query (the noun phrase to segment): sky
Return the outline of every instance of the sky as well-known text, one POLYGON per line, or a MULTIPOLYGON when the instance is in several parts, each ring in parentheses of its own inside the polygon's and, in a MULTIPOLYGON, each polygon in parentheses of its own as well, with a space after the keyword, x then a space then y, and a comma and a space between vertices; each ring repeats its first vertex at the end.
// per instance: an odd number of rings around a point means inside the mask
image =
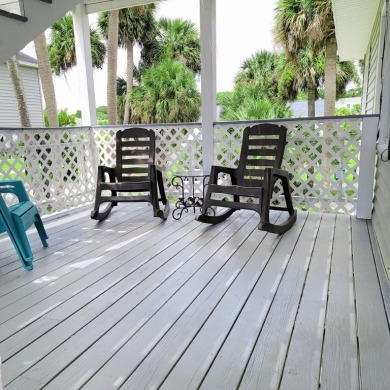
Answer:
MULTIPOLYGON (((233 90, 234 78, 244 60, 262 49, 270 50, 274 49, 272 30, 274 22, 274 10, 276 6, 277 0, 217 0, 217 20, 216 24, 217 32, 217 92, 233 90)), ((77 70, 73 69, 67 72, 65 76, 58 77, 54 76, 54 80, 58 109, 67 108, 69 113, 74 113, 80 108, 78 75, 77 70)), ((158 5, 157 17, 179 18, 191 20, 199 27, 199 0, 166 0, 158 5)), ((96 106, 106 105, 107 69, 105 65, 102 70, 94 69, 94 81, 96 100, 96 106)), ((124 50, 119 49, 118 58, 118 76, 126 77, 126 56, 124 50)), ((23 51, 35 57, 34 49, 30 43, 23 51)), ((94 26, 96 21, 96 13, 89 16, 90 24, 94 26)), ((139 49, 135 49, 135 61, 139 60, 139 49)))

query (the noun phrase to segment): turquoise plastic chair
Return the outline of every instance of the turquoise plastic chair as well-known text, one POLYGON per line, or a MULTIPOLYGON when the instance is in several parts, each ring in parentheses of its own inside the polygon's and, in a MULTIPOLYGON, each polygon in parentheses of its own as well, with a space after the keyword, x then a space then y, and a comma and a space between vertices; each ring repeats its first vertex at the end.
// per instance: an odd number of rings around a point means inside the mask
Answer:
POLYGON ((33 256, 29 242, 25 231, 34 223, 44 247, 48 246, 46 240, 48 238, 37 208, 30 200, 22 182, 18 180, 10 180, 8 181, 0 181, 0 233, 7 232, 15 248, 23 267, 28 270, 33 269, 33 256), (12 193, 18 198, 18 203, 9 207, 6 204, 1 194, 12 193))

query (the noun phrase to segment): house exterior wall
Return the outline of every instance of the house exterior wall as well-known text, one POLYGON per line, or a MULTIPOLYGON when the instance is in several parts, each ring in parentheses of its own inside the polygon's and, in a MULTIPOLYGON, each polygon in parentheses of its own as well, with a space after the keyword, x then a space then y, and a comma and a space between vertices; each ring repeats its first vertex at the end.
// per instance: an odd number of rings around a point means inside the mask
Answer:
MULTIPOLYGON (((37 67, 30 67, 21 65, 20 68, 27 104, 27 108, 29 113, 32 127, 44 127, 44 126, 41 91, 40 86, 38 71, 37 67)), ((0 127, 20 127, 21 124, 18 112, 17 103, 9 75, 8 70, 6 65, 0 65, 0 127)))
MULTIPOLYGON (((390 17, 387 12, 383 12, 383 2, 381 2, 366 57, 365 66, 367 70, 366 75, 365 89, 364 93, 366 97, 363 112, 368 114, 380 112, 378 145, 383 145, 388 143, 390 123, 390 31, 385 27, 386 23, 390 23, 390 17)), ((390 169, 390 163, 387 156, 379 151, 378 158, 375 191, 374 208, 372 220, 379 247, 387 274, 390 278, 390 169)))
POLYGON ((378 76, 376 71, 378 62, 379 42, 379 22, 378 18, 377 18, 370 43, 365 63, 365 67, 367 67, 367 78, 365 79, 364 92, 364 110, 366 114, 371 114, 378 113, 378 109, 375 105, 375 101, 377 82, 377 78, 378 76))

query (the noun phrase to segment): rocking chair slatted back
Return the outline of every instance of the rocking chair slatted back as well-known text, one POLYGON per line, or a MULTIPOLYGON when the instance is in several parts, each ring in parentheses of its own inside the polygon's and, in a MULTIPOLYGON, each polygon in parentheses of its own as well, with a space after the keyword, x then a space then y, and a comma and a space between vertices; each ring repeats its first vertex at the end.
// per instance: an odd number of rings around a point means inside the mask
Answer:
POLYGON ((155 134, 153 130, 148 130, 144 128, 131 128, 118 131, 116 137, 116 167, 98 166, 96 193, 95 203, 94 208, 91 212, 91 219, 104 220, 110 213, 113 207, 118 205, 118 202, 148 202, 152 204, 154 216, 166 219, 169 213, 169 203, 165 194, 162 172, 160 168, 155 165, 155 134), (159 202, 161 201, 165 208, 160 210, 159 202), (100 210, 101 204, 106 204, 105 210, 100 210))
POLYGON ((235 210, 248 209, 256 211, 260 217, 259 229, 273 233, 282 234, 291 228, 295 223, 297 216, 293 206, 289 181, 289 173, 281 168, 282 160, 286 143, 286 128, 268 123, 264 123, 244 129, 242 146, 238 168, 230 168, 222 166, 212 165, 209 182, 202 206, 201 214, 196 217, 197 221, 214 224, 226 220, 235 210), (271 203, 275 184, 278 180, 282 183, 283 191, 279 196, 284 197, 285 205, 271 203), (287 211, 289 215, 285 222, 275 224, 270 221, 270 210, 287 211), (218 183, 220 174, 230 178, 231 184, 227 185, 218 183), (245 198, 254 198, 249 202, 245 198), (221 210, 215 209, 221 207, 221 210))
POLYGON ((261 126, 256 126, 244 129, 243 142, 240 156, 239 165, 237 169, 238 173, 237 183, 239 186, 252 187, 263 187, 265 168, 280 168, 282 162, 284 150, 286 142, 286 127, 269 124, 267 127, 261 126))
POLYGON ((155 158, 155 135, 154 131, 140 128, 117 131, 116 140, 116 174, 118 181, 122 182, 126 181, 133 182, 138 182, 141 180, 150 181, 150 164, 154 164, 155 158))

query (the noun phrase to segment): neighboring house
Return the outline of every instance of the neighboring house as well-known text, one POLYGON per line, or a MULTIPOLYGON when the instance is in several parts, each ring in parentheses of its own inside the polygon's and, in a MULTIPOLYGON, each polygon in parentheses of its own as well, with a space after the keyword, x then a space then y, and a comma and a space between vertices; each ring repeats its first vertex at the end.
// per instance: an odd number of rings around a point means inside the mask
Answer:
MULTIPOLYGON (((308 105, 307 100, 299 100, 301 101, 296 101, 288 104, 291 108, 293 112, 293 117, 308 117, 308 105)), ((362 97, 352 97, 350 98, 345 98, 337 100, 335 105, 336 109, 344 107, 350 109, 356 104, 362 104, 362 97)), ((324 116, 324 99, 318 99, 315 103, 315 113, 316 117, 320 116, 324 116)))
MULTIPOLYGON (((17 57, 22 78, 26 101, 32 127, 44 127, 43 109, 39 75, 38 70, 37 60, 21 52, 18 52, 17 57)), ((21 126, 16 99, 11 81, 9 75, 6 63, 0 66, 0 127, 19 127, 21 126)))

